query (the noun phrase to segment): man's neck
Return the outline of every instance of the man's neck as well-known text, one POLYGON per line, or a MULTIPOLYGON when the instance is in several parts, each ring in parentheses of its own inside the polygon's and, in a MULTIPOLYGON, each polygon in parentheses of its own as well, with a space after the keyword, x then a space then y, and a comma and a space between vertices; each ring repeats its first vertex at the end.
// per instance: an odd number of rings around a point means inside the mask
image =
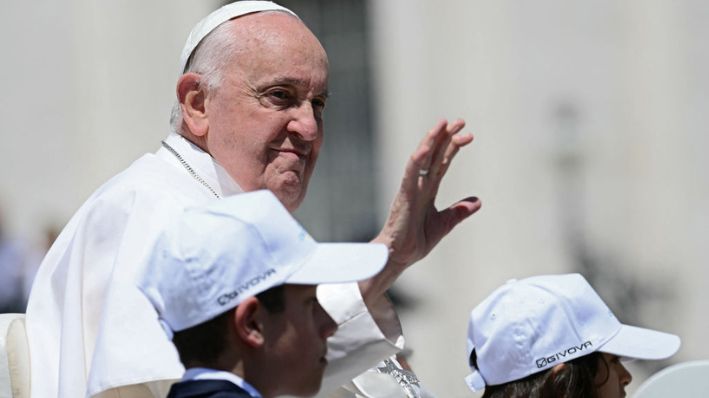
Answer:
POLYGON ((211 155, 208 149, 207 143, 206 136, 197 136, 188 131, 186 131, 184 125, 181 131, 177 131, 178 134, 195 145, 201 149, 205 152, 211 155))

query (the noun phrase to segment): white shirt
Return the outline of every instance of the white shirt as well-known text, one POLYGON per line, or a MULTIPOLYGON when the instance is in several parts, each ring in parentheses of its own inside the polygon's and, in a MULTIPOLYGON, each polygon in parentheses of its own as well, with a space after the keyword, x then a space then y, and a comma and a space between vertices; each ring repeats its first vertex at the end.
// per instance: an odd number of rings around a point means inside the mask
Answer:
MULTIPOLYGON (((101 187, 83 204, 61 233, 45 258, 37 274, 29 300, 26 321, 30 352, 32 396, 38 398, 95 396, 103 391, 123 386, 179 379, 184 371, 175 349, 161 328, 154 309, 135 284, 153 244, 164 227, 187 207, 203 204, 216 199, 212 192, 194 179, 176 157, 163 147, 154 154, 146 154, 101 187)), ((362 299, 356 283, 324 286, 317 291, 321 303, 339 325, 338 332, 329 340, 328 365, 322 391, 332 390, 401 349, 404 343, 397 317, 390 305, 383 304, 369 312, 362 299)), ((242 192, 238 186, 212 157, 185 139, 173 133, 166 140, 210 187, 223 197, 242 192)))

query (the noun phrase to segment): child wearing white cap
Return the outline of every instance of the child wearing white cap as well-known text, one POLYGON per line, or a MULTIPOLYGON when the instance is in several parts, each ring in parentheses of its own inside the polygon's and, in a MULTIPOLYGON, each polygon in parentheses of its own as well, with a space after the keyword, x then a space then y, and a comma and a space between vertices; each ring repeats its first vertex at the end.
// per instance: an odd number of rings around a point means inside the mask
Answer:
POLYGON ((483 398, 503 397, 558 398, 570 397, 609 398, 625 397, 624 387, 633 379, 621 362, 621 358, 657 360, 666 358, 674 354, 680 346, 679 336, 621 324, 583 276, 575 274, 539 276, 511 281, 497 289, 471 312, 468 331, 468 347, 467 352, 472 373, 465 379, 472 391, 484 391, 483 398))
POLYGON ((318 391, 325 366, 326 340, 338 328, 316 299, 315 290, 316 284, 355 281, 370 277, 381 270, 387 259, 388 251, 384 245, 361 243, 316 243, 292 217, 270 191, 255 191, 216 201, 207 207, 188 209, 158 240, 139 286, 156 309, 158 318, 175 345, 186 371, 182 381, 172 386, 168 398, 225 398, 229 397, 268 398, 283 394, 309 396, 318 391))

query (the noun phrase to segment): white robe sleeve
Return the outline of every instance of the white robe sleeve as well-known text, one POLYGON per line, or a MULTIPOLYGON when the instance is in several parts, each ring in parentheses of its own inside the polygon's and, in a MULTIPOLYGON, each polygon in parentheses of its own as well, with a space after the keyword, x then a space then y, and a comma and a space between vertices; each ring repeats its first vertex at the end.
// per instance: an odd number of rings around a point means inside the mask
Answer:
POLYGON ((345 284, 328 284, 318 286, 318 298, 324 308, 338 324, 338 329, 334 335, 328 339, 328 364, 318 397, 336 396, 333 391, 380 362, 404 348, 404 340, 398 318, 390 301, 384 298, 374 306, 367 307, 363 300, 357 283, 347 283, 345 284))

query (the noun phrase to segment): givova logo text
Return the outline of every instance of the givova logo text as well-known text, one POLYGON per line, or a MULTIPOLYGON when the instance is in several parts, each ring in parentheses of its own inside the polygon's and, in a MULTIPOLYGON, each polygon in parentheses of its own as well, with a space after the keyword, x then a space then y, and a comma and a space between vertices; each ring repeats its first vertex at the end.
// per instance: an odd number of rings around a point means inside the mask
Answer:
POLYGON ((218 304, 225 305, 245 291, 266 280, 277 272, 272 268, 267 270, 263 273, 252 278, 239 286, 236 290, 220 295, 217 299, 218 304))
POLYGON ((535 360, 537 368, 542 368, 550 364, 563 359, 568 356, 570 356, 578 352, 586 350, 592 347, 591 341, 587 341, 577 346, 573 346, 549 356, 542 357, 535 360))

